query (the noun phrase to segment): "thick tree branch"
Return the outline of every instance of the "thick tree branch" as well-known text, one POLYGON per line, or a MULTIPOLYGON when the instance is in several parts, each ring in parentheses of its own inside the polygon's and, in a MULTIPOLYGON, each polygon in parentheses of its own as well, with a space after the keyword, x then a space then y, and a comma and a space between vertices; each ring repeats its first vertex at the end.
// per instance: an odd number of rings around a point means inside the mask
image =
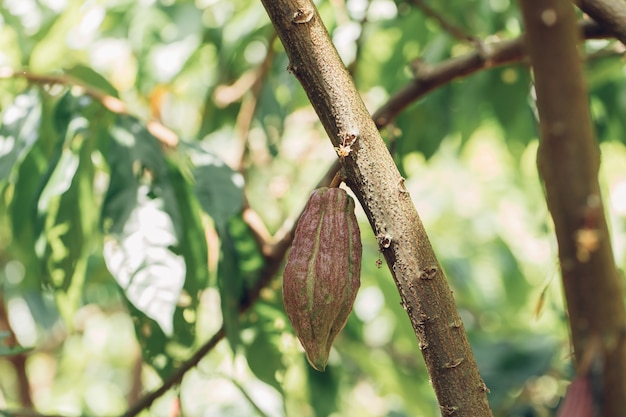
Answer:
MULTIPOLYGON (((401 111, 421 97, 433 90, 447 84, 453 80, 467 76, 481 70, 520 61, 525 57, 523 45, 525 39, 521 36, 513 40, 507 40, 490 44, 484 44, 482 49, 467 54, 452 58, 435 65, 420 68, 417 72, 415 78, 391 97, 384 106, 374 113, 373 118, 379 128, 391 122, 401 111)), ((586 39, 609 37, 611 33, 599 25, 589 21, 583 21, 579 25, 586 39)))
POLYGON ((618 39, 626 46, 626 1, 622 0, 574 0, 579 8, 612 33, 618 39))
POLYGON ((626 345, 624 335, 626 328, 626 315, 621 284, 614 260, 598 182, 599 149, 595 139, 588 104, 588 97, 577 43, 580 39, 572 5, 566 0, 519 0, 527 32, 526 41, 535 79, 537 105, 541 127, 541 139, 538 151, 538 167, 544 182, 548 206, 554 222, 577 369, 582 374, 589 372, 589 365, 583 365, 592 357, 599 367, 595 370, 603 397, 601 415, 605 417, 621 417, 626 407, 626 345))
POLYGON ((443 415, 465 416, 470 417, 491 416, 484 385, 480 377, 463 325, 444 275, 401 177, 378 131, 362 101, 347 70, 340 59, 313 3, 308 0, 262 0, 265 7, 290 59, 289 69, 300 81, 334 146, 353 142, 352 150, 342 161, 347 177, 347 182, 361 202, 399 289, 403 305, 409 316, 418 339, 443 415))

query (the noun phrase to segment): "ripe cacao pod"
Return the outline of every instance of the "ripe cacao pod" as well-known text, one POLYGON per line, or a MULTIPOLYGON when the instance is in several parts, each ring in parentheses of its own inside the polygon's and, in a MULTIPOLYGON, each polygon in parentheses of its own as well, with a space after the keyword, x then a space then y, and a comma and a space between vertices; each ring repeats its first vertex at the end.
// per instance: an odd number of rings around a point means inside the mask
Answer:
POLYGON ((362 249, 359 227, 354 213, 355 203, 345 190, 338 188, 319 188, 312 193, 297 225, 293 243, 286 262, 283 284, 283 301, 286 312, 298 338, 303 346, 309 363, 319 371, 325 370, 332 343, 345 325, 353 306, 360 283, 360 276, 362 249))

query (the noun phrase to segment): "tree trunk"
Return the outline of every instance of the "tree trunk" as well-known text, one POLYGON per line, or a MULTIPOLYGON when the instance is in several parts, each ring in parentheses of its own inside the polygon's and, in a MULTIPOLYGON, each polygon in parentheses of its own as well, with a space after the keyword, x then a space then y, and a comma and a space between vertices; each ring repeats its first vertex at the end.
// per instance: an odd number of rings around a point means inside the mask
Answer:
POLYGON ((615 264, 598 182, 599 150, 594 136, 581 60, 577 45, 581 36, 576 26, 573 6, 566 0, 520 0, 527 35, 526 40, 534 74, 541 133, 538 161, 539 170, 544 182, 548 206, 554 222, 559 249, 559 256, 571 330, 572 341, 578 374, 589 377, 595 385, 594 392, 603 393, 593 398, 603 417, 622 417, 626 408, 626 344, 624 340, 626 320, 621 283, 615 264))

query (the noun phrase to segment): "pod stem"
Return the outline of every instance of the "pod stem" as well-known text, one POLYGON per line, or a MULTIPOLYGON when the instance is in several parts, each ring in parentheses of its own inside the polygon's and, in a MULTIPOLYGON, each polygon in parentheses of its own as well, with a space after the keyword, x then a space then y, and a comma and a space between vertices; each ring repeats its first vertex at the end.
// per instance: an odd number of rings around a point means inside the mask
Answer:
POLYGON ((340 184, 345 180, 345 173, 343 169, 339 169, 341 170, 337 171, 328 187, 331 188, 339 188, 340 184))

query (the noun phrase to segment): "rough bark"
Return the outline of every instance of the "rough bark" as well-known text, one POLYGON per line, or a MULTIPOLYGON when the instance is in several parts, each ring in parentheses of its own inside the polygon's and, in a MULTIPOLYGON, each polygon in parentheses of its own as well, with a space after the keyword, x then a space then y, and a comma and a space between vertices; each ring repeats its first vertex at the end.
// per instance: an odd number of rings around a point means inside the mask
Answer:
POLYGON ((347 182, 363 206, 397 286, 415 332, 443 415, 474 417, 492 416, 486 396, 486 388, 480 376, 451 291, 401 177, 373 121, 365 107, 348 72, 339 57, 313 3, 308 0, 262 0, 290 60, 289 70, 300 81, 332 142, 340 154, 347 182))
POLYGON ((603 393, 594 400, 602 409, 600 415, 607 417, 623 416, 626 408, 626 345, 624 341, 626 318, 621 283, 615 264, 598 182, 599 149, 594 136, 582 66, 577 44, 580 40, 572 5, 566 0, 520 0, 526 31, 526 42, 534 74, 541 133, 538 161, 539 171, 544 182, 548 207, 554 221, 559 250, 559 257, 568 311, 577 372, 585 375, 591 373, 598 385, 594 391, 603 393))

